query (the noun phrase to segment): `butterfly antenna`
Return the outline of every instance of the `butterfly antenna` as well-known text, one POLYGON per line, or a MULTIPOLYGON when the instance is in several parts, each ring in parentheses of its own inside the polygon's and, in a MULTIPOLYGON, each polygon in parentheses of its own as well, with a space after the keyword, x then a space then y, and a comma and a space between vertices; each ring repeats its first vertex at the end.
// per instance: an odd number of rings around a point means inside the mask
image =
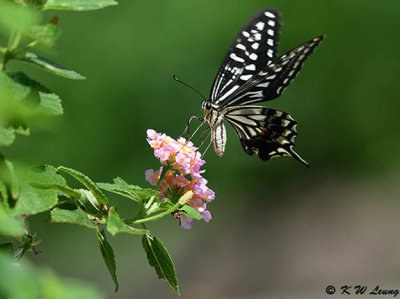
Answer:
POLYGON ((204 95, 199 91, 193 87, 186 83, 178 79, 174 73, 173 75, 173 79, 178 82, 193 90, 201 96, 204 100, 206 99, 204 95))

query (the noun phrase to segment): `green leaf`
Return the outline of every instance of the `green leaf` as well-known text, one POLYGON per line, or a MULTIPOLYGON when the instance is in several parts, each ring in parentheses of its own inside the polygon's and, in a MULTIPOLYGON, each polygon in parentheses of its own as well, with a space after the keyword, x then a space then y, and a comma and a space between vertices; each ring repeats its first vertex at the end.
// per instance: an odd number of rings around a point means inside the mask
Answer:
POLYGON ((21 187, 21 191, 13 210, 14 215, 32 215, 40 213, 46 211, 50 209, 56 205, 58 200, 57 194, 55 190, 47 190, 36 188, 28 184, 23 184, 21 187))
POLYGON ((85 77, 74 71, 56 63, 46 58, 37 55, 31 52, 27 52, 26 54, 25 52, 25 57, 20 59, 21 60, 38 66, 50 72, 65 78, 70 79, 77 80, 81 80, 86 79, 85 77))
POLYGON ((93 229, 95 229, 99 226, 92 220, 93 218, 85 212, 82 209, 78 208, 74 210, 69 210, 57 208, 56 208, 51 211, 50 215, 51 219, 52 222, 61 223, 67 223, 76 224, 87 227, 93 229))
POLYGON ((57 190, 61 192, 66 195, 75 199, 81 199, 81 193, 73 189, 68 186, 65 180, 61 175, 57 173, 57 169, 55 167, 48 165, 43 165, 34 168, 29 171, 28 180, 29 184, 33 187, 39 189, 52 189, 57 190))
POLYGON ((14 246, 12 242, 6 242, 8 243, 4 243, 0 244, 0 253, 4 253, 10 255, 10 256, 14 256, 14 246))
POLYGON ((114 179, 114 184, 104 183, 98 183, 99 187, 107 191, 115 193, 134 200, 139 201, 147 199, 153 196, 157 196, 159 193, 159 191, 148 188, 143 188, 133 185, 128 185, 122 178, 118 177, 114 179))
POLYGON ((49 9, 68 10, 82 11, 89 10, 94 10, 104 8, 108 6, 116 5, 118 4, 116 1, 112 0, 71 0, 67 1, 63 0, 48 0, 46 4, 44 5, 43 9, 45 10, 49 9))
POLYGON ((97 217, 99 214, 100 208, 100 204, 91 191, 84 189, 79 189, 80 195, 79 202, 83 207, 83 208, 87 213, 97 217))
POLYGON ((0 235, 2 236, 11 237, 20 236, 24 234, 24 224, 22 219, 21 218, 17 218, 11 215, 10 214, 6 208, 2 205, 0 205, 0 235))
POLYGON ((178 282, 176 276, 175 267, 171 257, 165 247, 159 239, 150 235, 151 234, 145 234, 142 239, 142 244, 147 256, 150 265, 155 268, 157 275, 161 279, 167 280, 173 290, 179 295, 179 287, 178 282))
POLYGON ((197 220, 201 220, 202 219, 202 215, 195 209, 192 207, 188 205, 184 205, 179 209, 184 215, 188 216, 197 220))
POLYGON ((43 165, 34 168, 30 170, 28 178, 30 184, 43 185, 57 185, 65 187, 69 187, 68 186, 64 177, 57 173, 57 169, 54 167, 50 165, 43 165))
POLYGON ((106 204, 108 203, 108 199, 107 198, 98 186, 87 176, 76 170, 69 168, 61 166, 57 168, 57 169, 66 173, 72 176, 90 190, 95 197, 98 201, 98 202, 102 204, 106 204))
POLYGON ((111 207, 109 210, 107 222, 107 230, 114 236, 118 233, 140 234, 144 234, 147 233, 147 230, 135 228, 124 223, 120 218, 116 210, 116 207, 111 207))
POLYGON ((14 142, 15 138, 15 132, 14 128, 11 127, 5 128, 0 127, 0 146, 8 146, 12 144, 14 142))
POLYGON ((31 26, 29 33, 29 36, 34 40, 36 40, 41 43, 47 46, 52 46, 58 38, 61 33, 61 32, 56 24, 52 23, 47 23, 49 24, 39 25, 35 25, 31 26))
POLYGON ((25 73, 21 72, 13 73, 8 76, 17 84, 28 89, 23 90, 25 91, 24 98, 23 96, 24 102, 30 102, 31 108, 35 108, 34 111, 48 115, 59 115, 63 113, 63 110, 59 96, 54 93, 40 83, 28 77, 25 73), (37 104, 32 106, 32 103, 37 104), (28 93, 26 90, 30 90, 28 93))
POLYGON ((40 100, 40 105, 37 109, 39 113, 42 113, 48 115, 59 115, 63 114, 63 108, 59 96, 54 93, 48 92, 39 92, 40 100))
POLYGON ((115 286, 115 292, 117 292, 119 287, 118 278, 117 279, 115 258, 113 250, 111 246, 106 239, 104 231, 101 231, 97 230, 97 235, 99 247, 103 257, 103 259, 107 267, 114 282, 115 286))

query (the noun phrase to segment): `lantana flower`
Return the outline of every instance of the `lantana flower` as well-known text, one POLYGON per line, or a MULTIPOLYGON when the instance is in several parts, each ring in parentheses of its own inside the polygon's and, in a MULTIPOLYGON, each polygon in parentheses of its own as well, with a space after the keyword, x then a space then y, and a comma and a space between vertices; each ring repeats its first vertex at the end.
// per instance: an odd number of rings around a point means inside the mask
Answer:
MULTIPOLYGON (((145 171, 146 180, 153 186, 157 186, 160 192, 159 199, 168 198, 175 200, 188 191, 193 191, 193 196, 187 204, 194 208, 201 214, 203 219, 208 222, 212 219, 211 214, 207 209, 207 204, 215 198, 215 192, 207 187, 207 180, 201 175, 206 171, 200 169, 205 163, 197 149, 192 142, 181 137, 176 140, 164 134, 148 129, 147 132, 147 140, 154 151, 154 156, 158 159, 162 166, 157 170, 149 169, 145 171)), ((192 218, 181 214, 180 221, 181 226, 187 229, 191 229, 192 218)))

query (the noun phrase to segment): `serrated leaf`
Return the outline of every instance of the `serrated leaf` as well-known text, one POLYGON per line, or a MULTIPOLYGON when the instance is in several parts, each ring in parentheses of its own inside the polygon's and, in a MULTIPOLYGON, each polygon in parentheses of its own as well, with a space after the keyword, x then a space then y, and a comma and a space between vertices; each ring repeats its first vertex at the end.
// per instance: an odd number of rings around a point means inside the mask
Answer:
POLYGON ((63 109, 61 104, 61 100, 58 95, 57 95, 47 88, 40 83, 28 77, 24 72, 20 72, 8 74, 13 81, 17 87, 17 86, 21 89, 20 94, 20 99, 24 100, 23 102, 26 107, 28 102, 30 107, 33 111, 49 115, 59 115, 63 113, 63 109))
POLYGON ((74 71, 61 65, 54 62, 48 59, 35 54, 31 52, 27 52, 26 54, 25 52, 25 57, 20 59, 21 60, 38 66, 50 72, 65 78, 70 79, 77 80, 81 80, 86 79, 85 77, 74 71))
POLYGON ((175 267, 171 257, 167 250, 160 240, 156 237, 151 236, 150 234, 145 234, 142 239, 142 244, 147 256, 150 265, 155 268, 157 274, 160 279, 167 280, 172 289, 179 295, 179 287, 178 282, 176 276, 175 267))
POLYGON ((195 209, 192 207, 188 205, 184 205, 179 209, 182 213, 183 214, 189 217, 193 218, 197 220, 201 220, 202 219, 202 215, 195 209))
POLYGON ((49 24, 39 25, 32 25, 29 31, 29 36, 34 40, 36 40, 41 43, 48 46, 52 46, 55 42, 59 36, 61 32, 57 25, 52 23, 47 23, 49 24))
POLYGON ((135 228, 124 223, 120 218, 116 210, 116 207, 111 207, 109 210, 107 222, 107 230, 114 236, 118 233, 124 233, 135 234, 135 235, 139 234, 143 234, 147 233, 147 230, 135 228))
POLYGON ((30 184, 39 184, 47 185, 45 184, 54 185, 58 185, 67 187, 68 186, 63 176, 62 176, 58 173, 56 168, 50 165, 43 165, 34 168, 30 170, 28 178, 30 184))
POLYGON ((49 9, 66 10, 73 10, 77 11, 94 10, 104 8, 110 6, 117 5, 118 3, 116 1, 112 0, 71 0, 67 1, 63 0, 48 0, 44 6, 43 9, 45 10, 49 9))
POLYGON ((21 191, 13 210, 14 215, 32 215, 40 213, 49 210, 57 204, 58 198, 55 190, 48 190, 36 188, 28 184, 23 184, 21 187, 21 191))
POLYGON ((128 185, 122 178, 118 177, 114 179, 114 184, 104 183, 98 183, 99 187, 107 191, 115 193, 134 200, 139 201, 147 199, 153 196, 158 196, 159 191, 148 188, 142 188, 138 186, 134 185, 128 185))
POLYGON ((61 223, 67 223, 76 224, 87 227, 92 229, 96 229, 98 226, 91 218, 87 213, 82 210, 83 209, 78 208, 74 210, 70 210, 64 209, 56 208, 51 211, 50 216, 52 222, 61 223))
POLYGON ((78 171, 73 169, 61 166, 57 168, 57 169, 66 173, 70 175, 80 182, 81 183, 92 192, 92 193, 98 201, 98 202, 102 204, 106 204, 108 203, 108 199, 107 198, 101 190, 89 177, 78 171))
POLYGON ((115 258, 113 250, 111 246, 106 239, 104 231, 101 231, 97 230, 97 235, 99 247, 103 257, 103 259, 107 267, 114 282, 115 286, 115 292, 117 292, 119 287, 118 278, 117 279, 115 258))
POLYGON ((42 113, 48 115, 59 115, 63 114, 63 108, 59 96, 54 93, 49 93, 39 92, 40 98, 40 105, 37 109, 39 113, 42 113))
POLYGON ((81 193, 70 188, 67 184, 65 180, 61 175, 57 173, 57 169, 50 165, 44 165, 33 168, 29 171, 28 178, 28 183, 33 187, 39 189, 52 189, 57 190, 61 192, 65 195, 69 196, 75 199, 79 199, 81 197, 81 193))
POLYGON ((15 138, 15 132, 14 128, 11 127, 5 128, 0 127, 0 146, 8 146, 12 144, 14 142, 15 138))
POLYGON ((24 234, 24 224, 22 219, 11 215, 8 211, 4 206, 0 205, 0 235, 2 236, 11 237, 20 236, 24 234))

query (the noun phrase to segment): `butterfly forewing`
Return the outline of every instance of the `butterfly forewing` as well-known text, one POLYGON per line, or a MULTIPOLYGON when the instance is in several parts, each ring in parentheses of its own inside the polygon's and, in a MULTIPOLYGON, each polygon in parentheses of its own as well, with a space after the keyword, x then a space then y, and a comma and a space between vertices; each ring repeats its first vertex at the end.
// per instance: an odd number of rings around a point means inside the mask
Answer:
POLYGON ((280 95, 300 71, 306 59, 314 50, 325 36, 319 36, 300 45, 284 54, 265 67, 231 94, 220 102, 221 107, 233 105, 245 105, 274 99, 280 95))
POLYGON ((276 58, 279 37, 280 23, 280 16, 278 11, 274 9, 265 9, 256 14, 244 25, 228 51, 214 81, 210 96, 211 101, 217 104, 221 102, 228 97, 244 83, 261 70, 272 61, 276 58))

